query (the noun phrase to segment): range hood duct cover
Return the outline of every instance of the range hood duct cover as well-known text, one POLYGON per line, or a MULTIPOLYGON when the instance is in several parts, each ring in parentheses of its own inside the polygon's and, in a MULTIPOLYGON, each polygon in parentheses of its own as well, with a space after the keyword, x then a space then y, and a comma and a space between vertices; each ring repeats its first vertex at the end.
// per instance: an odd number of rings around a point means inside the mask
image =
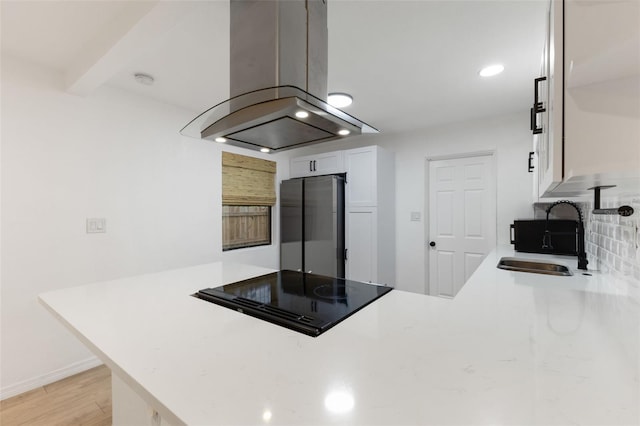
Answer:
POLYGON ((366 133, 378 133, 376 129, 327 103, 327 6, 325 0, 231 0, 230 86, 231 98, 202 113, 181 130, 182 135, 211 140, 222 137, 230 144, 252 149, 268 148, 273 152, 346 137, 337 132, 346 130, 350 136, 366 133), (309 115, 303 118, 295 116, 298 111, 306 111, 309 115))

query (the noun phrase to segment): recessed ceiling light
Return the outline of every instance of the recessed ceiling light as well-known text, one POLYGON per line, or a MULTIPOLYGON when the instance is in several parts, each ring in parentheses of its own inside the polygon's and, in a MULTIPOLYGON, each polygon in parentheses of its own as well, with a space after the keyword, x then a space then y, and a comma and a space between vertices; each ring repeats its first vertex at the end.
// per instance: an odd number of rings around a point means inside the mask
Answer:
POLYGON ((304 111, 300 110, 302 111, 297 111, 295 114, 296 117, 301 118, 307 118, 309 115, 310 114, 306 111, 304 111))
POLYGON ((350 131, 345 129, 341 129, 343 130, 339 130, 338 133, 340 135, 345 136, 350 134, 350 131))
POLYGON ((504 68, 504 66, 500 64, 496 64, 494 65, 488 66, 482 69, 479 73, 479 75, 483 77, 487 77, 494 76, 503 72, 504 68))
POLYGON ((264 147, 260 149, 261 152, 266 153, 270 152, 270 149, 265 147, 264 147))
POLYGON ((337 108, 342 108, 350 105, 353 100, 352 96, 346 93, 329 93, 327 99, 329 104, 337 108))
POLYGON ((135 79, 138 83, 149 86, 153 84, 154 82, 154 78, 150 75, 142 73, 137 73, 133 75, 135 79))
POLYGON ((219 143, 223 143, 227 142, 227 139, 223 137, 219 137, 215 138, 215 141, 219 143))

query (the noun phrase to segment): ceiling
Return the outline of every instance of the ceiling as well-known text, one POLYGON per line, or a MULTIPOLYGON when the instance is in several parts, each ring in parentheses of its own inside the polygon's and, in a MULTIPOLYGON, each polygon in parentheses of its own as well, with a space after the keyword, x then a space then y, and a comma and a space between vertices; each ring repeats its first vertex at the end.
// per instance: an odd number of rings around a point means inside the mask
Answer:
MULTIPOLYGON (((449 0, 445 1, 357 0, 330 0, 328 7, 329 44, 328 90, 352 93, 355 102, 346 111, 386 133, 399 132, 526 109, 532 102, 533 79, 538 75, 544 37, 544 24, 547 2, 542 0, 449 0), (480 78, 477 71, 491 63, 504 63, 505 71, 496 77, 480 78)), ((49 0, 45 1, 1 0, 1 24, 2 55, 12 55, 63 72, 69 92, 86 97, 103 85, 117 87, 191 110, 195 114, 229 98, 229 1, 83 1, 49 0), (136 72, 148 73, 156 79, 152 86, 141 85, 132 78, 136 72)))

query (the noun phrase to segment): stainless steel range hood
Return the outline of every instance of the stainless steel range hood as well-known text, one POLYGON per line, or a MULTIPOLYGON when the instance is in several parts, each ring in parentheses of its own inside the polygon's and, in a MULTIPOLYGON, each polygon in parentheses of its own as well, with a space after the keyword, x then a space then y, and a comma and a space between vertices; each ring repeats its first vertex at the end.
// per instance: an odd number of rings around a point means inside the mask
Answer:
POLYGON ((379 133, 376 129, 327 103, 327 0, 230 0, 231 20, 230 88, 232 98, 202 113, 183 128, 180 133, 187 136, 217 141, 252 149, 266 148, 274 152, 365 133, 379 133))

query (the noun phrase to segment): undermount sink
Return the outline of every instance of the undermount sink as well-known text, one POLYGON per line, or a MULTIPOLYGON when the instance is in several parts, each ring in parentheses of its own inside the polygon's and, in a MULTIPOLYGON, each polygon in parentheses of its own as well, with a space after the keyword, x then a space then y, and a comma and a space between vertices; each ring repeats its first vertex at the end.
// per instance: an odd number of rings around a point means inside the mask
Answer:
POLYGON ((561 276, 570 276, 573 274, 566 266, 557 264, 525 259, 509 257, 502 257, 498 263, 497 268, 506 270, 524 272, 543 274, 561 276))

